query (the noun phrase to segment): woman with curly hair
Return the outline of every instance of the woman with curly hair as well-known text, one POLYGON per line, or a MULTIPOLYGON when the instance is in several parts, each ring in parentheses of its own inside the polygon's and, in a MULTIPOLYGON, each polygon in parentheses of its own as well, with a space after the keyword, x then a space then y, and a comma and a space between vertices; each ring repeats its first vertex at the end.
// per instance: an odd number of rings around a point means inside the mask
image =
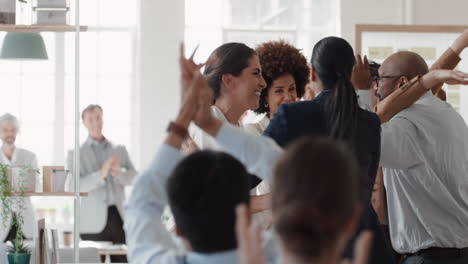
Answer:
POLYGON ((250 132, 257 134, 262 134, 278 109, 279 105, 296 101, 305 93, 305 87, 308 82, 309 72, 306 59, 297 48, 284 41, 271 41, 260 44, 256 49, 262 68, 262 75, 266 82, 266 88, 262 90, 260 97, 259 107, 253 111, 257 113, 266 115, 258 123, 246 124, 245 129, 250 132))
MULTIPOLYGON (((248 123, 243 126, 244 130, 253 134, 261 135, 266 128, 276 112, 280 104, 295 102, 305 93, 305 86, 308 82, 309 70, 306 59, 297 48, 284 41, 271 41, 260 44, 256 49, 262 69, 262 75, 266 83, 266 88, 262 90, 258 108, 253 111, 259 114, 264 114, 264 116, 258 123, 248 123)), ((260 213, 254 216, 254 220, 264 228, 268 228, 271 223, 268 210, 270 206, 270 188, 269 184, 263 181, 256 187, 254 192, 258 196, 251 198, 251 211, 260 213)))

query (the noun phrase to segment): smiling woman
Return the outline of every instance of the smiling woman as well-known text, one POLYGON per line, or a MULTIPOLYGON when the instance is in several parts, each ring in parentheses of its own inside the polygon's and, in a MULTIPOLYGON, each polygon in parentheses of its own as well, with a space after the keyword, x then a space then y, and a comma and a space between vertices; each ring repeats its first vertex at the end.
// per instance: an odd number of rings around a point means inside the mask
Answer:
POLYGON ((308 82, 309 70, 306 59, 299 50, 290 44, 284 41, 269 41, 258 46, 256 50, 263 70, 262 73, 267 85, 265 89, 261 93, 259 105, 254 111, 259 114, 265 114, 265 117, 256 123, 246 125, 246 130, 255 134, 262 134, 278 109, 280 104, 294 102, 304 94, 305 90, 305 86, 308 82))
MULTIPOLYGON (((226 43, 214 50, 210 56, 217 59, 213 63, 207 66, 204 73, 210 86, 213 90, 214 94, 212 110, 214 115, 221 120, 239 126, 241 125, 239 121, 244 112, 258 108, 261 92, 266 86, 265 82, 262 76, 262 72, 258 56, 254 50, 246 45, 241 43, 226 43)), ((193 126, 190 130, 190 134, 198 149, 210 149, 219 150, 219 147, 212 137, 208 135, 197 127, 193 126)))

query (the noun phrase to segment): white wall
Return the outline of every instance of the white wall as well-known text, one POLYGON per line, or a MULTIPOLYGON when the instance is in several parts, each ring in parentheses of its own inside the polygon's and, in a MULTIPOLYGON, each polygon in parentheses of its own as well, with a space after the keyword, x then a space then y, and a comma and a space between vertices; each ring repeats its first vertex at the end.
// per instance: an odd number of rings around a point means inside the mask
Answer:
POLYGON ((341 0, 341 35, 354 46, 354 30, 356 24, 415 24, 438 25, 468 25, 468 16, 466 11, 468 10, 468 0, 390 0, 341 0))
POLYGON ((179 104, 179 82, 178 59, 179 44, 184 38, 184 0, 157 1, 153 0, 141 0, 139 9, 140 17, 138 33, 139 37, 137 69, 137 91, 135 91, 136 103, 133 113, 137 121, 135 144, 137 148, 136 166, 142 170, 146 167, 154 154, 157 146, 164 138, 166 127, 169 121, 175 117, 179 104))

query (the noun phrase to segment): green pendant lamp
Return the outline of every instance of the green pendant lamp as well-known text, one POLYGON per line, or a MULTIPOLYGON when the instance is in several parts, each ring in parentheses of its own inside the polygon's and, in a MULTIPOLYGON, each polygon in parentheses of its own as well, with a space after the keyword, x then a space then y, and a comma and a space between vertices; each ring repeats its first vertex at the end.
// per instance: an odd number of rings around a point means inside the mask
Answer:
POLYGON ((0 55, 0 59, 7 59, 30 60, 48 60, 48 55, 45 46, 44 40, 40 34, 35 32, 8 32, 5 37, 3 43, 0 55))

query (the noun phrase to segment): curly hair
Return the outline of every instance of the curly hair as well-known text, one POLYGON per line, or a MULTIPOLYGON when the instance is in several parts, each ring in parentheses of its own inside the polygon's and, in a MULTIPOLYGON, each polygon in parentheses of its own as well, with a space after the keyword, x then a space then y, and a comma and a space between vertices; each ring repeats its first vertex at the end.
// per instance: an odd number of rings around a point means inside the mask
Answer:
POLYGON ((262 69, 262 73, 267 85, 261 92, 259 108, 254 111, 260 114, 265 113, 269 113, 270 109, 266 104, 266 98, 273 81, 285 74, 291 74, 295 80, 297 96, 302 97, 305 91, 305 85, 307 84, 309 76, 309 69, 306 58, 301 54, 300 50, 288 43, 282 40, 278 41, 271 41, 260 44, 256 49, 257 54, 259 58, 262 69))

